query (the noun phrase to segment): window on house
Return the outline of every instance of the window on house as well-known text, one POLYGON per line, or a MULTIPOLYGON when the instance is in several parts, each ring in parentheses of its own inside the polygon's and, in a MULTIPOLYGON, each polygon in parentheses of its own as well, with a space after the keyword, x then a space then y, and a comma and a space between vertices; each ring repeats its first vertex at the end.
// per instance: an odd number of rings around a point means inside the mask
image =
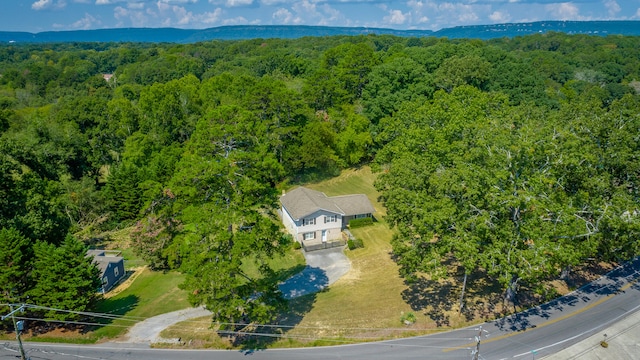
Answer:
POLYGON ((306 240, 310 240, 315 239, 315 232, 308 232, 303 234, 303 239, 306 240))
POLYGON ((119 270, 118 266, 115 266, 114 269, 114 276, 117 277, 119 276, 119 270))
POLYGON ((303 221, 303 226, 310 225, 315 225, 316 223, 315 218, 304 218, 303 221))
POLYGON ((337 222, 337 215, 331 215, 329 216, 325 216, 324 218, 324 222, 326 223, 333 222, 337 222))
POLYGON ((102 279, 102 285, 104 286, 108 283, 108 279, 107 276, 104 276, 102 279))

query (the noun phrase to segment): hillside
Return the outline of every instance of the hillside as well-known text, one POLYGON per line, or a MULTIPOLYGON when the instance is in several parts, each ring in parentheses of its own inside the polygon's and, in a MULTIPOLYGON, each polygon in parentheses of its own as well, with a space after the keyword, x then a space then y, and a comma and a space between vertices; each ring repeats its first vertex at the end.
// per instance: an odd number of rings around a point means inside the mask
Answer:
POLYGON ((266 26, 250 25, 226 26, 204 29, 150 28, 126 28, 68 31, 52 31, 36 33, 20 32, 0 32, 0 42, 5 43, 85 42, 116 42, 189 43, 213 40, 235 40, 259 38, 292 38, 371 34, 382 35, 392 35, 404 37, 426 37, 469 38, 488 39, 505 37, 509 38, 537 33, 560 32, 569 34, 614 35, 640 35, 640 21, 541 21, 539 22, 464 26, 442 29, 437 31, 425 30, 399 30, 380 28, 311 26, 266 26))

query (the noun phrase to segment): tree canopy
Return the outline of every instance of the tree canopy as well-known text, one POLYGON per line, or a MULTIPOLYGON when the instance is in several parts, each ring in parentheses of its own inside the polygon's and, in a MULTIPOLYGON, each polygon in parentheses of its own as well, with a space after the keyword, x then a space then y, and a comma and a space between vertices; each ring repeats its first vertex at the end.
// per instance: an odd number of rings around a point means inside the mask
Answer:
POLYGON ((377 184, 391 224, 397 229, 392 249, 405 277, 484 273, 513 295, 521 283, 544 293, 543 280, 563 276, 588 259, 622 260, 638 254, 638 195, 640 114, 640 38, 623 36, 597 37, 550 33, 486 41, 366 35, 292 39, 262 39, 176 44, 2 44, 0 48, 0 287, 6 302, 17 292, 30 294, 47 306, 88 309, 95 299, 87 295, 95 275, 72 234, 86 228, 101 230, 133 226, 133 247, 153 268, 181 270, 192 302, 213 309, 216 321, 268 321, 282 304, 267 259, 286 250, 290 240, 280 230, 277 214, 279 192, 289 185, 333 176, 343 168, 371 164, 379 171, 377 184), (75 282, 56 289, 49 283, 66 268, 75 270, 75 282), (245 272, 248 262, 259 268, 258 274, 245 272))

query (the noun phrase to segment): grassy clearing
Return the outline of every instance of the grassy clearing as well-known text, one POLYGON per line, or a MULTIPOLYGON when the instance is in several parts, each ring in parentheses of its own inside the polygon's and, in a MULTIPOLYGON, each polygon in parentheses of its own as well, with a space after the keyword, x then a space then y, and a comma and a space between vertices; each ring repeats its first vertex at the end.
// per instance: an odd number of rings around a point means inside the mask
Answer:
POLYGON ((105 325, 91 329, 84 326, 60 328, 56 328, 41 334, 28 333, 22 338, 27 341, 89 343, 94 343, 102 340, 115 338, 122 335, 133 325, 138 321, 161 314, 190 307, 187 301, 186 293, 178 288, 178 284, 183 281, 183 276, 176 272, 169 272, 165 273, 152 271, 146 268, 142 268, 134 281, 124 290, 115 296, 101 300, 94 312, 122 316, 114 321, 96 317, 82 320, 86 322, 97 322, 105 325))
POLYGON ((116 296, 103 300, 98 307, 98 312, 112 314, 123 315, 122 319, 116 320, 109 324, 94 331, 93 335, 96 339, 113 338, 121 335, 137 321, 161 314, 186 308, 190 306, 187 300, 187 296, 185 291, 178 289, 178 285, 184 280, 184 276, 176 272, 156 272, 145 268, 129 287, 116 296))
POLYGON ((162 347, 177 347, 204 348, 227 349, 232 349, 233 347, 227 339, 223 339, 218 336, 214 329, 211 328, 211 317, 205 317, 193 319, 176 324, 162 331, 159 335, 165 339, 173 339, 180 338, 184 345, 165 345, 162 347))
MULTIPOLYGON (((301 251, 292 249, 288 249, 283 256, 278 256, 268 260, 268 265, 276 272, 274 281, 283 281, 301 271, 305 265, 305 260, 301 251)), ((260 277, 258 268, 253 259, 248 259, 243 262, 243 268, 246 274, 251 277, 260 277)))

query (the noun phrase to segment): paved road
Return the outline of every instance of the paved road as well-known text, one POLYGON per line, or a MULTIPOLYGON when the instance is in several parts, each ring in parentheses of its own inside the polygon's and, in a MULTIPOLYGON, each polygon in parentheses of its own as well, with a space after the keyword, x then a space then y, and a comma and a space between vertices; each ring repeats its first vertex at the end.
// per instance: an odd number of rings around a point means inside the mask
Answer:
MULTIPOLYGON (((567 296, 520 314, 483 324, 479 359, 536 359, 553 354, 582 341, 640 310, 640 286, 637 282, 640 277, 640 257, 634 261, 624 265, 597 281, 567 296)), ((469 359, 477 344, 474 338, 479 332, 478 328, 470 327, 464 329, 426 336, 363 344, 317 348, 245 351, 177 350, 159 350, 142 347, 126 347, 121 344, 104 344, 96 346, 45 344, 26 343, 25 347, 32 358, 55 360, 80 358, 85 359, 138 359, 142 360, 189 359, 197 360, 212 359, 242 359, 248 356, 258 359, 324 359, 328 358, 357 359, 469 359)), ((16 358, 15 344, 9 342, 0 347, 0 359, 16 358)))
POLYGON ((557 353, 544 358, 546 360, 600 360, 605 359, 628 360, 632 360, 640 358, 640 310, 627 317, 623 320, 614 324, 592 336, 576 344, 557 353), (607 346, 606 348, 601 345, 601 341, 606 340, 607 346))

